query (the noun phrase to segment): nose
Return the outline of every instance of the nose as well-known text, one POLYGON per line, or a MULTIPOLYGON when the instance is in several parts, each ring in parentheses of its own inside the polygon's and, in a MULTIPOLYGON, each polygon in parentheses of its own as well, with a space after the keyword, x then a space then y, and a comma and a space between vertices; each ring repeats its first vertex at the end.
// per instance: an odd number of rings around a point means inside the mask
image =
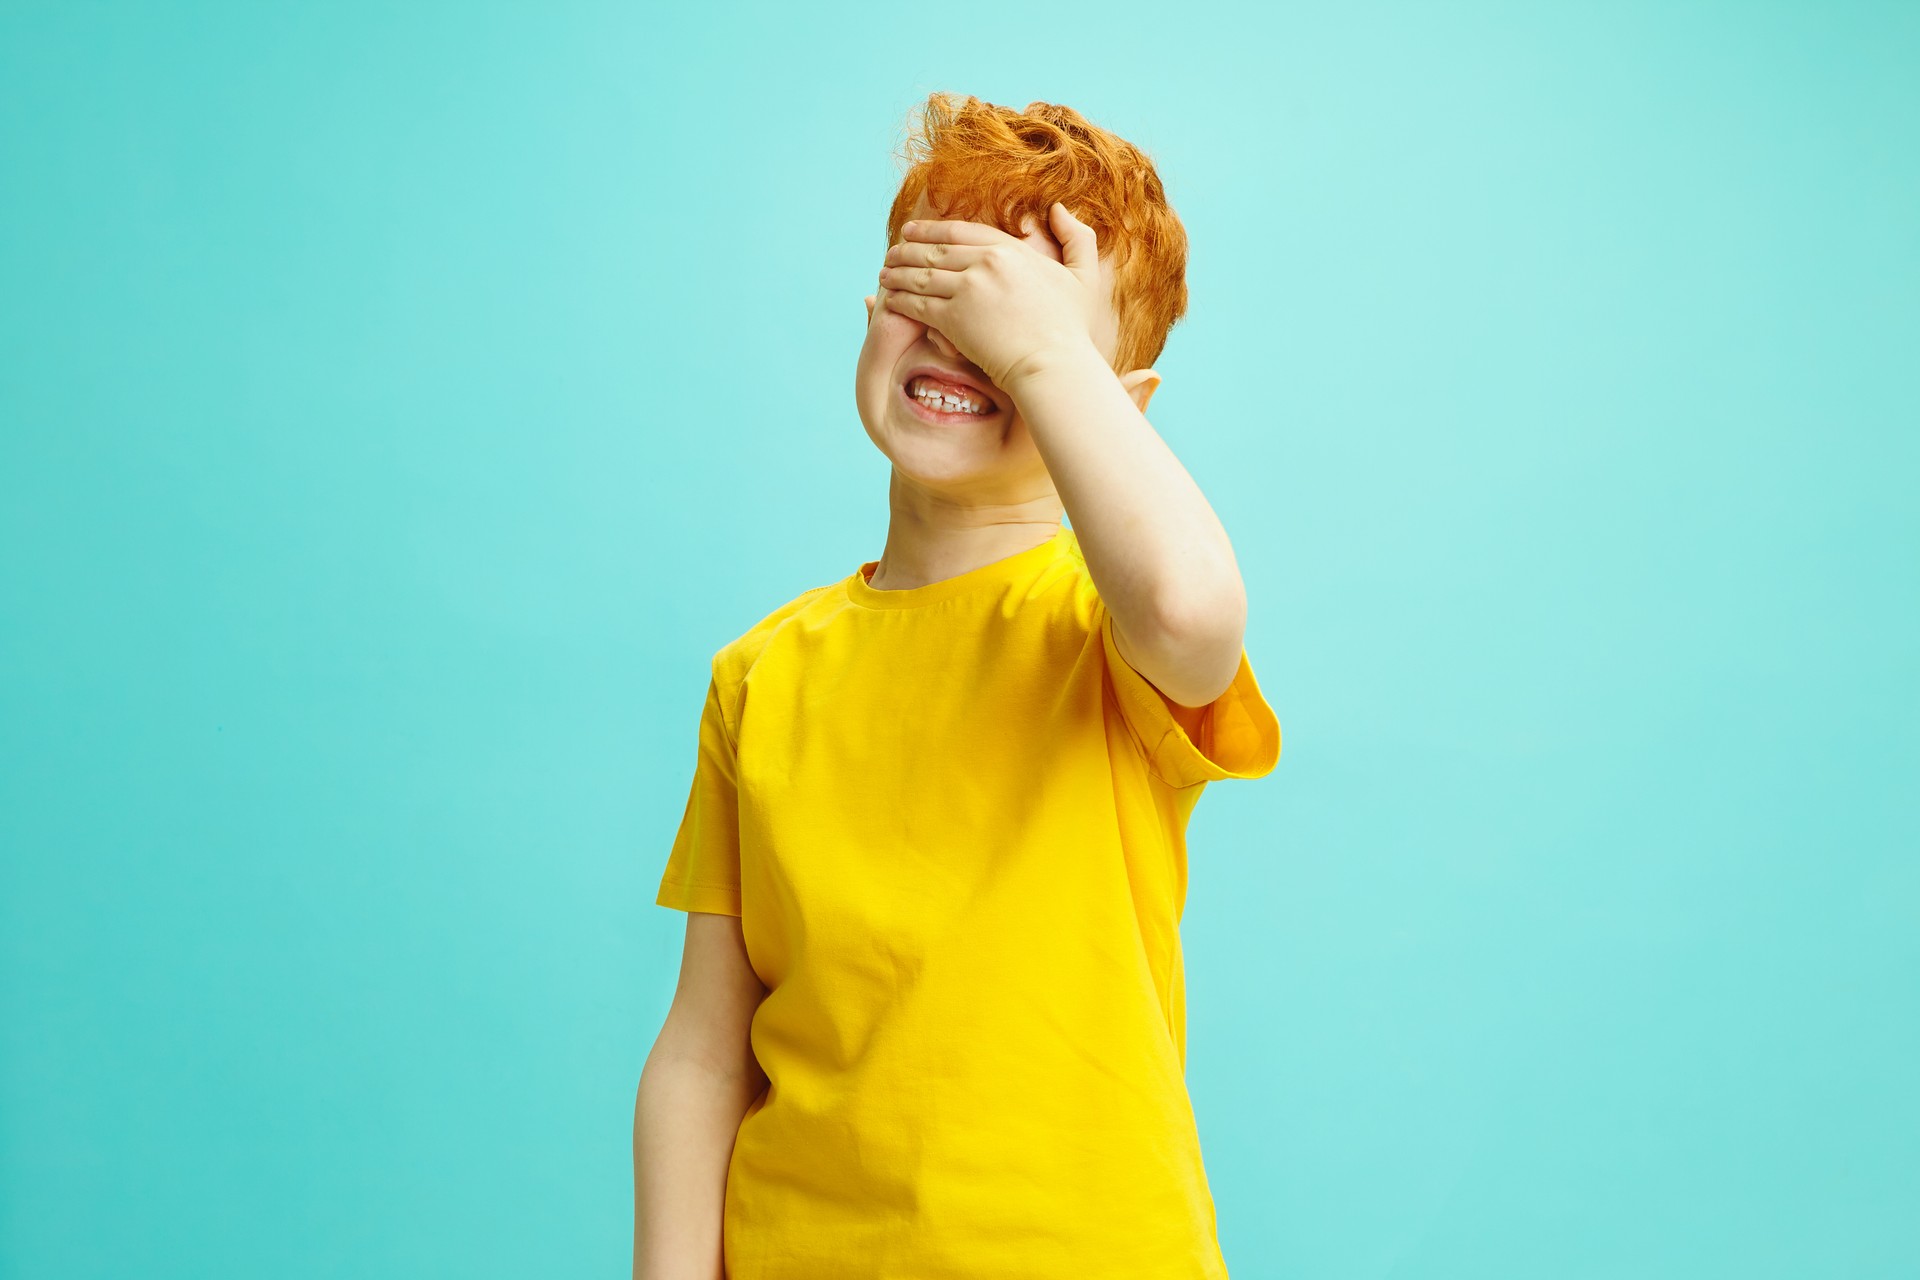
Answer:
POLYGON ((952 360, 958 360, 960 356, 957 348, 938 330, 928 327, 926 332, 929 339, 945 359, 952 360))

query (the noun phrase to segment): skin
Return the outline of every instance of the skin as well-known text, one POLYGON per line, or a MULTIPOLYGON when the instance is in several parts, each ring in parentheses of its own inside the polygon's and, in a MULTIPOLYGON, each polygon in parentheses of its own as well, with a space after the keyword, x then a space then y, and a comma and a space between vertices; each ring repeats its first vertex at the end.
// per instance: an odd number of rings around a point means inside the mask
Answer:
MULTIPOLYGON (((1126 660, 1156 687, 1191 735, 1238 671, 1246 614, 1244 590, 1226 533, 1197 486, 1143 415, 1162 377, 1150 368, 1115 374, 1119 319, 1112 305, 1113 273, 1091 230, 1056 203, 1044 229, 1029 221, 1018 238, 981 223, 941 218, 923 199, 883 261, 856 369, 856 403, 867 434, 892 463, 889 532, 871 585, 889 591, 940 581, 1034 546, 1052 536, 1068 514, 1126 660), (903 383, 922 364, 965 375, 994 402, 995 412, 959 423, 929 422, 904 398, 903 383)), ((740 1121, 767 1083, 750 1047, 750 1020, 767 991, 750 965, 738 916, 689 912, 677 991, 641 1076, 634 1114, 635 1280, 721 1280, 722 1220, 727 1168, 740 1121)))
POLYGON ((643 1069, 636 1099, 633 1128, 634 1208, 633 1280, 723 1280, 722 1219, 727 1171, 734 1140, 747 1108, 768 1085, 748 1042, 752 1015, 767 992, 750 965, 738 916, 690 911, 687 919, 677 988, 664 1023, 643 1069))
POLYGON ((1099 593, 1113 617, 1115 641, 1124 659, 1158 688, 1177 713, 1202 708, 1225 692, 1238 670, 1247 613, 1244 587, 1226 532, 1195 482, 1150 425, 1143 412, 1162 379, 1154 369, 1114 372, 1118 335, 1111 261, 1101 258, 1093 231, 1057 203, 1045 229, 1028 222, 1019 238, 982 223, 937 218, 923 197, 888 253, 867 306, 868 325, 856 372, 856 402, 869 437, 892 462, 889 535, 872 583, 879 589, 909 588, 953 576, 1045 541, 1068 515, 1099 593), (902 390, 909 373, 926 363, 985 382, 996 412, 959 425, 933 424, 918 416, 902 390))

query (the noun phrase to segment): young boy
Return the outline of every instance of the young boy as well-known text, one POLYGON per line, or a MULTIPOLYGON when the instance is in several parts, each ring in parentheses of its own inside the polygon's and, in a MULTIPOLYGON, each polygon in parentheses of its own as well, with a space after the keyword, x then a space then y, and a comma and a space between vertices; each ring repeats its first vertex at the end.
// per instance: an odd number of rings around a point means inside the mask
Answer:
POLYGON ((912 139, 857 367, 856 402, 867 433, 892 464, 884 555, 781 606, 714 655, 691 792, 655 901, 689 914, 677 992, 641 1079, 635 1115, 636 1277, 750 1280, 1198 1280, 1226 1276, 1187 1089, 1180 922, 1186 887, 1185 826, 1207 781, 1265 776, 1277 763, 1281 732, 1244 653, 1245 596, 1229 540, 1201 492, 1142 415, 1161 378, 1150 367, 1185 306, 1185 237, 1146 155, 1066 108, 1037 102, 1023 111, 934 94, 912 139))

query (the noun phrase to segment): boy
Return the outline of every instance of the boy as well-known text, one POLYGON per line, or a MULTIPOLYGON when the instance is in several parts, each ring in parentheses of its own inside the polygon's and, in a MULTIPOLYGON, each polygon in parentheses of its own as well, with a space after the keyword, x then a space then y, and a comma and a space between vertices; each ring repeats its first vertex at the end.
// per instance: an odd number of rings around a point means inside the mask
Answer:
POLYGON ((912 139, 857 367, 856 404, 868 435, 893 464, 884 555, 783 605, 714 655, 692 789, 655 901, 689 914, 678 989, 640 1081, 635 1120, 636 1276, 651 1280, 944 1280, 963 1277, 1197 1280, 1226 1276, 1186 1084, 1181 946, 1188 816, 1208 780, 1261 777, 1276 765, 1281 734, 1242 648, 1246 599, 1228 538, 1201 493, 1142 415, 1160 379, 1150 366, 1185 307, 1185 236, 1145 155, 1066 108, 1037 102, 1024 112, 936 93, 912 139))

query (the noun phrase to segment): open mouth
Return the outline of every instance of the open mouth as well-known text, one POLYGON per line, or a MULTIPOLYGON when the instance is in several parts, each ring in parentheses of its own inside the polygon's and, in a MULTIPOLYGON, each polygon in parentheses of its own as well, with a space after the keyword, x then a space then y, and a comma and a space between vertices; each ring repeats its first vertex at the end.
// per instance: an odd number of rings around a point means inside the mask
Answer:
POLYGON ((935 374, 921 373, 909 377, 902 387, 902 395, 922 415, 941 423, 958 423, 989 417, 998 412, 998 406, 987 394, 970 384, 935 374))

